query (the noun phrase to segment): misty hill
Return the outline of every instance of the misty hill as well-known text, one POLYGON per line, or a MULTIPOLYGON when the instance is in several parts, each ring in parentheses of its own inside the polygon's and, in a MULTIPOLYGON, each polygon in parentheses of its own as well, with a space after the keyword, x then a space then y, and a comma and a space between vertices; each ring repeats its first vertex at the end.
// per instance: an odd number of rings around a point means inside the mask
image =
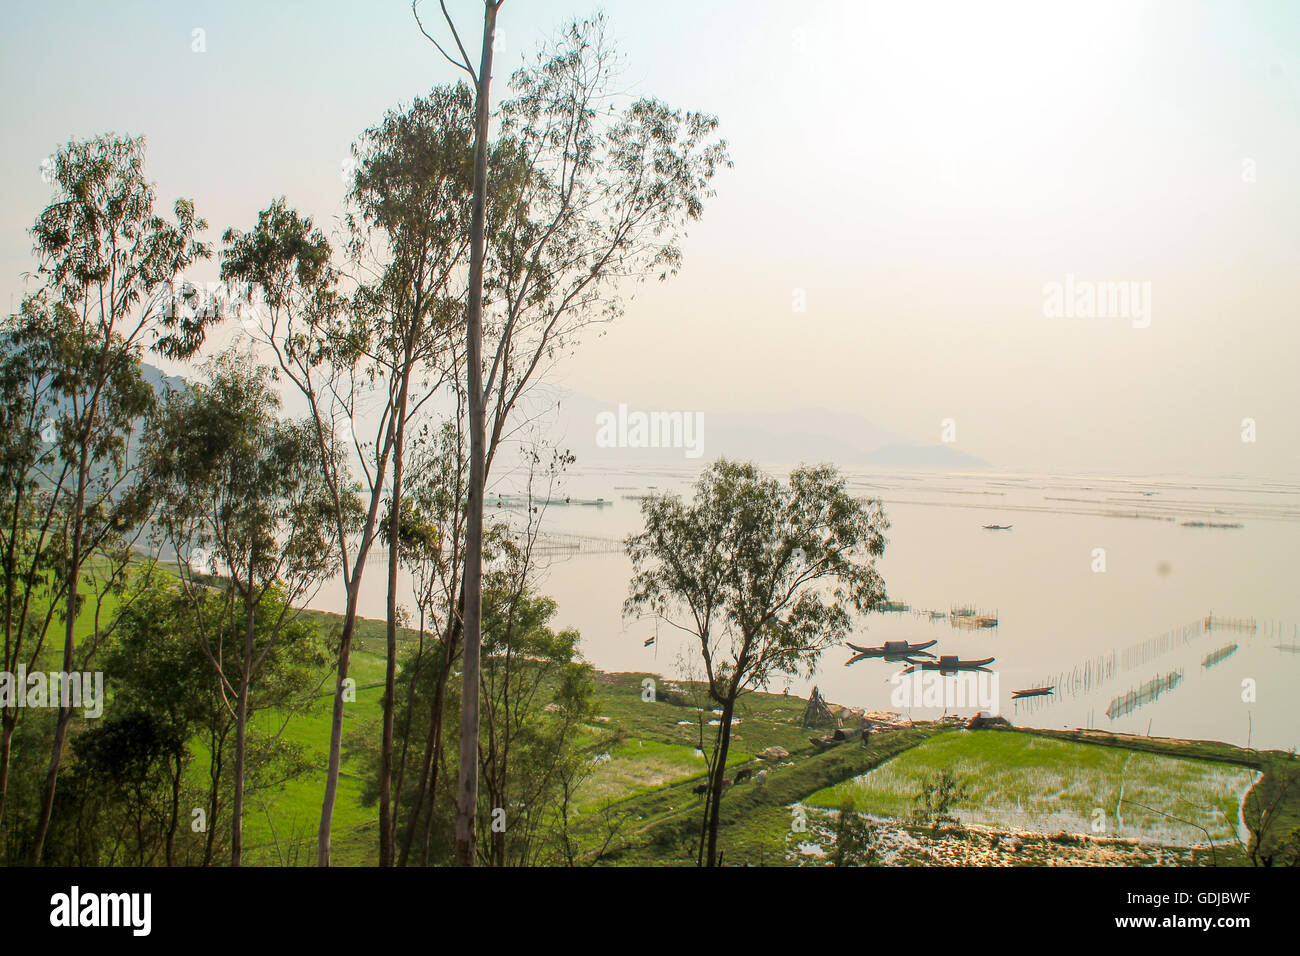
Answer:
POLYGON ((936 468, 987 468, 987 462, 946 445, 929 445, 912 442, 860 415, 818 407, 793 408, 776 412, 731 413, 681 409, 668 424, 663 417, 655 421, 666 436, 679 428, 682 438, 695 441, 678 442, 676 447, 651 447, 636 430, 635 414, 674 412, 668 404, 653 408, 630 407, 602 401, 575 391, 549 386, 534 391, 531 411, 552 439, 575 454, 580 463, 610 464, 622 461, 705 462, 723 456, 744 460, 753 460, 769 466, 828 461, 840 466, 873 465, 936 468))
MULTIPOLYGON (((843 467, 862 465, 960 469, 987 468, 986 461, 947 445, 914 443, 858 414, 817 407, 793 408, 774 412, 734 413, 681 410, 673 424, 680 423, 682 441, 675 448, 637 447, 634 416, 636 412, 673 411, 666 405, 657 409, 624 407, 624 431, 619 433, 619 404, 604 402, 587 395, 554 386, 542 385, 529 396, 523 417, 533 417, 548 439, 578 455, 578 463, 611 464, 626 461, 705 462, 724 456, 740 460, 753 460, 769 466, 828 461, 843 467), (613 426, 613 437, 627 439, 627 444, 607 447, 600 442, 598 415, 613 426), (686 452, 698 449, 699 455, 689 458, 686 452)), ((188 388, 185 378, 168 375, 147 363, 143 365, 144 377, 159 394, 188 388)))
POLYGON ((182 391, 188 388, 188 382, 181 376, 168 375, 156 367, 142 361, 141 366, 143 379, 153 387, 154 391, 161 397, 166 391, 182 391))

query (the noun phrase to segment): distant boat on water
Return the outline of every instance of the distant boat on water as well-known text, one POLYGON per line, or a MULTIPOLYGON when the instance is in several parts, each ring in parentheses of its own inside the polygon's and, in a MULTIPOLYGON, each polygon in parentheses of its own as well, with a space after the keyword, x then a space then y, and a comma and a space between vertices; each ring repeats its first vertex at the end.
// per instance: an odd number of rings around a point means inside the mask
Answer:
POLYGON ((995 661, 994 656, 977 660, 962 660, 954 655, 943 655, 938 660, 920 661, 910 661, 913 670, 918 667, 925 670, 937 670, 943 672, 949 672, 963 670, 980 670, 995 661))
POLYGON ((1048 695, 1054 692, 1054 686, 1039 687, 1017 690, 1012 692, 1012 699, 1018 699, 1048 695))
POLYGON ((855 652, 855 656, 846 662, 844 666, 848 666, 860 660, 867 658, 905 659, 912 654, 924 654, 925 649, 937 644, 937 639, 926 642, 912 644, 906 641, 888 641, 878 647, 862 647, 846 642, 848 647, 855 652))
POLYGON ((1014 525, 1008 525, 1004 526, 997 524, 987 524, 982 527, 986 530, 1011 530, 1014 525))

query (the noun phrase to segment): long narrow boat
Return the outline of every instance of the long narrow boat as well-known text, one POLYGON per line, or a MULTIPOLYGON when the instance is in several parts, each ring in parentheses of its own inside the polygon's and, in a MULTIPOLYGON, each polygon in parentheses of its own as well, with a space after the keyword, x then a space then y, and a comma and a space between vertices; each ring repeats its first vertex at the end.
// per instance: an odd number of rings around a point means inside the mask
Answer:
POLYGON ((938 660, 918 661, 911 661, 912 667, 919 667, 926 670, 952 671, 961 670, 978 670, 995 661, 994 657, 977 660, 962 660, 953 655, 943 655, 938 660))
POLYGON ((867 658, 904 659, 910 654, 923 654, 926 649, 936 644, 938 640, 932 640, 927 642, 912 644, 906 641, 888 641, 878 647, 863 647, 846 642, 848 647, 855 652, 855 656, 846 662, 844 666, 848 666, 860 660, 867 658))
POLYGON ((857 653, 867 655, 873 654, 880 655, 922 651, 938 643, 937 639, 915 644, 905 641, 886 641, 883 645, 876 647, 863 647, 846 642, 847 646, 857 653))
POLYGON ((1013 691, 1012 695, 1012 699, 1019 699, 1046 695, 1054 692, 1054 686, 1046 686, 1013 691))
POLYGON ((997 524, 987 524, 982 527, 986 530, 1012 530, 1013 525, 1002 526, 997 524))

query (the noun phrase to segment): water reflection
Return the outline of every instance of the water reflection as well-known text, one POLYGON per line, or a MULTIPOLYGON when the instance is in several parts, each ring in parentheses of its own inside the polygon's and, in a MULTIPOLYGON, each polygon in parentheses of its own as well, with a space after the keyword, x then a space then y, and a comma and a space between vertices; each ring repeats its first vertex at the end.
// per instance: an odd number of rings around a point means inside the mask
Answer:
MULTIPOLYGON (((1110 730, 1143 734, 1153 722, 1161 734, 1280 748, 1300 746, 1296 696, 1300 674, 1300 593, 1292 581, 1300 550, 1300 484, 1227 478, 1200 481, 1150 478, 901 473, 878 469, 849 473, 851 488, 883 499, 892 527, 880 568, 900 613, 867 615, 847 638, 859 648, 928 644, 929 651, 973 661, 995 655, 1007 712, 1017 723, 1048 727, 1096 727, 1118 694, 1136 691, 1155 675, 1182 670, 1185 684, 1109 721, 1110 730), (983 613, 997 620, 997 627, 953 627, 951 611, 983 613), (1011 689, 1053 686, 1053 694, 1010 700, 1011 689), (1207 520, 1245 524, 1234 530, 1182 526, 1210 515, 1207 520), (1232 640, 1239 650, 1205 667, 1205 656, 1232 640), (1246 678, 1258 683, 1257 701, 1244 705, 1241 690, 1246 678), (1014 522, 1014 532, 986 532, 983 524, 1014 522), (1091 567, 1097 547, 1108 556, 1103 574, 1091 567), (1211 644, 1208 635, 1231 634, 1211 644)), ((559 604, 555 624, 580 630, 584 656, 603 671, 650 671, 681 679, 699 652, 692 638, 666 626, 646 645, 655 622, 622 617, 631 567, 620 542, 640 529, 640 497, 658 490, 687 493, 695 471, 676 466, 574 470, 562 493, 572 505, 548 511, 542 524, 547 543, 538 586, 559 604), (603 506, 572 507, 603 499, 603 506)), ((890 711, 890 683, 868 662, 845 667, 851 648, 826 653, 813 675, 789 680, 790 693, 806 697, 815 681, 836 704, 890 711)), ((362 586, 361 614, 384 616, 384 574, 368 574, 362 586)), ((342 611, 343 589, 324 587, 314 606, 342 611)), ((513 489, 502 485, 500 517, 508 515, 513 489)), ((885 658, 890 671, 907 658, 885 658)))

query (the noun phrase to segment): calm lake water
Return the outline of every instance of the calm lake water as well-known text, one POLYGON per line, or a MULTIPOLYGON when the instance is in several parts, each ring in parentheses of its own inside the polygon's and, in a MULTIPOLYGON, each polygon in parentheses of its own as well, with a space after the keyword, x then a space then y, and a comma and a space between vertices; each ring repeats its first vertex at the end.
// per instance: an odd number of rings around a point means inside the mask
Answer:
MULTIPOLYGON (((1300 555, 1300 484, 1242 479, 1111 478, 849 470, 855 492, 881 498, 892 525, 881 567, 891 599, 911 605, 911 613, 875 613, 857 621, 853 643, 878 645, 888 640, 939 641, 930 652, 994 659, 999 711, 1016 724, 1053 728, 1094 727, 1129 733, 1211 739, 1264 748, 1300 747, 1300 589, 1295 584, 1300 555), (926 613, 965 604, 998 616, 998 627, 964 631, 926 613), (1012 702, 1012 691, 1048 684, 1058 687, 1052 696, 1012 702), (1237 528, 1189 527, 1187 521, 1242 525, 1237 528), (1252 620, 1255 630, 1235 630, 1230 622, 1252 620), (1094 571, 1098 549, 1104 549, 1105 571, 1094 571), (1008 532, 982 529, 993 523, 1014 526, 1008 532)), ((670 626, 621 616, 632 565, 622 553, 580 553, 547 559, 539 587, 559 602, 555 625, 579 629, 585 658, 603 671, 655 671, 671 678, 688 675, 681 662, 699 657, 689 637, 670 626)), ((653 490, 686 491, 696 471, 670 465, 623 470, 590 467, 568 474, 563 492, 575 500, 605 498, 608 506, 551 506, 543 522, 549 533, 618 540, 641 527, 639 502, 630 497, 653 490)), ((790 679, 789 692, 805 697, 815 683, 833 703, 891 711, 898 664, 868 659, 846 668, 847 647, 826 651, 812 680, 790 679)), ((377 561, 367 569, 360 610, 364 616, 384 616, 384 570, 377 561)), ((313 606, 341 611, 341 588, 323 588, 313 606)), ((912 717, 931 720, 945 709, 912 707, 912 717)), ((783 680, 767 689, 780 693, 787 686, 783 680)))

